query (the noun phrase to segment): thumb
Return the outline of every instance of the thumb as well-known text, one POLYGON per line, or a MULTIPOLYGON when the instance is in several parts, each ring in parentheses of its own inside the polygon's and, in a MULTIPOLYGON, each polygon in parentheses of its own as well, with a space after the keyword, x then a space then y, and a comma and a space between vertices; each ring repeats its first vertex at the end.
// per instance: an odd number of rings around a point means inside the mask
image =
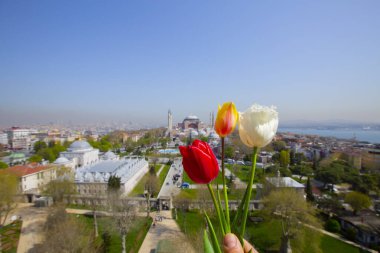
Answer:
POLYGON ((223 241, 223 245, 224 253, 244 253, 243 249, 238 239, 234 234, 230 233, 226 234, 223 241))

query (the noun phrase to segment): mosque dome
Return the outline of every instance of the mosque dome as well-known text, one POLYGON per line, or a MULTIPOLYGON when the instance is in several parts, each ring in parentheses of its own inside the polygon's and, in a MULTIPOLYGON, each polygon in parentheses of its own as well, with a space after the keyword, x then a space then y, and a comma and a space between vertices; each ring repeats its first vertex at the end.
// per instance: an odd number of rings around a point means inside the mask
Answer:
POLYGON ((198 120, 200 119, 196 116, 194 115, 190 115, 186 117, 185 120, 198 120))
POLYGON ((78 140, 80 141, 76 141, 71 144, 69 148, 70 151, 74 151, 89 150, 93 149, 91 145, 86 141, 78 140))
POLYGON ((111 151, 106 152, 103 156, 103 159, 106 160, 113 160, 117 158, 117 156, 111 151))
POLYGON ((54 164, 66 164, 70 162, 67 158, 63 157, 61 157, 57 158, 54 162, 54 164))

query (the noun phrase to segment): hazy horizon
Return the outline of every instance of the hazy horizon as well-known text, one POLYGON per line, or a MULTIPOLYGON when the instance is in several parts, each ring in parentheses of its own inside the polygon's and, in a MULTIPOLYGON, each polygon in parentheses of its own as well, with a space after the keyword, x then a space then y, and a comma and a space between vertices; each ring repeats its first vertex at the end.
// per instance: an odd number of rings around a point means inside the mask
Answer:
POLYGON ((227 101, 235 101, 239 111, 243 111, 252 104, 275 105, 279 110, 280 122, 318 122, 335 121, 363 123, 380 123, 380 49, 380 17, 378 13, 380 1, 357 1, 353 0, 321 1, 210 2, 146 1, 131 2, 115 1, 100 2, 94 1, 14 1, 6 0, 0 2, 0 87, 2 95, 0 101, 0 126, 57 123, 131 122, 145 125, 158 126, 166 124, 168 109, 173 112, 175 122, 180 122, 189 114, 197 115, 205 123, 209 123, 209 115, 213 110, 216 114, 218 104, 227 101))

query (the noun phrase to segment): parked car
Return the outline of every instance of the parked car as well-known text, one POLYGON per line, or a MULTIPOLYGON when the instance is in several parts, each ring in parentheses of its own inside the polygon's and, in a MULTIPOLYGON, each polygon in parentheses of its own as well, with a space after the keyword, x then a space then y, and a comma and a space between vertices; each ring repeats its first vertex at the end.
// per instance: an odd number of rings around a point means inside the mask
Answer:
POLYGON ((190 185, 189 183, 185 182, 183 184, 182 182, 181 188, 184 189, 189 189, 190 185))

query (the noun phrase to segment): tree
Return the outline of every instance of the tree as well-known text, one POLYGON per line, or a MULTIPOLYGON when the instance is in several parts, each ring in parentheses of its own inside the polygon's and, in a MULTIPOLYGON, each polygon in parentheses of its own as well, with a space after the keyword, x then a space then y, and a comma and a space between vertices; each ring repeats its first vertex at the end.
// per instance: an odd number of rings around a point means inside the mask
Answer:
POLYGON ((147 217, 151 216, 150 215, 150 198, 156 195, 158 195, 160 188, 159 180, 156 174, 149 174, 149 176, 145 184, 145 189, 144 194, 146 198, 147 204, 147 217))
POLYGON ((28 159, 30 163, 31 162, 37 162, 37 163, 41 162, 43 158, 41 158, 43 157, 37 154, 36 154, 32 156, 28 159))
POLYGON ((234 148, 230 145, 226 147, 225 150, 225 158, 230 158, 230 159, 234 158, 235 152, 234 153, 234 148))
POLYGON ((42 186, 42 192, 47 195, 52 197, 54 203, 63 203, 65 197, 69 197, 74 194, 76 193, 76 189, 75 185, 72 180, 72 176, 73 176, 70 169, 68 168, 63 167, 56 169, 55 174, 56 172, 56 178, 48 183, 44 186, 42 186))
POLYGON ((290 163, 290 155, 289 150, 281 150, 280 153, 280 163, 281 167, 287 167, 290 163))
POLYGON ((337 233, 339 233, 341 229, 340 225, 338 221, 334 219, 329 219, 326 223, 325 225, 325 229, 330 232, 337 233))
POLYGON ((121 178, 117 176, 113 175, 109 177, 107 185, 107 194, 108 200, 110 207, 111 211, 115 214, 117 207, 120 195, 121 182, 121 178))
POLYGON ((329 166, 325 167, 322 167, 316 171, 316 179, 320 180, 320 181, 324 182, 325 187, 326 185, 327 184, 332 184, 332 185, 340 183, 344 174, 344 169, 338 166, 329 166))
POLYGON ((16 206, 15 197, 18 191, 18 181, 17 177, 11 174, 1 171, 0 174, 0 226, 4 224, 9 214, 16 206))
POLYGON ((55 161, 57 157, 56 157, 51 148, 42 148, 44 149, 40 149, 37 154, 41 156, 44 159, 50 162, 51 162, 55 161))
POLYGON ((5 169, 9 167, 8 164, 0 160, 0 169, 5 169))
POLYGON ((311 182, 310 181, 310 177, 308 177, 306 186, 305 190, 306 194, 306 198, 309 202, 313 202, 315 200, 312 190, 311 182))
POLYGON ((282 236, 281 240, 280 253, 286 253, 290 248, 290 240, 293 240, 292 247, 297 248, 299 252, 304 252, 304 243, 307 239, 307 246, 309 250, 314 250, 314 252, 319 252, 319 240, 317 232, 314 233, 311 229, 305 227, 305 224, 316 227, 320 226, 315 217, 315 209, 305 201, 302 194, 292 189, 283 189, 279 190, 272 190, 267 197, 263 198, 264 210, 272 219, 280 219, 282 226, 282 236))
POLYGON ((310 176, 313 172, 313 171, 312 167, 307 164, 302 164, 300 165, 296 165, 292 167, 291 168, 291 169, 293 173, 301 176, 300 179, 301 181, 303 176, 310 176))
POLYGON ((366 195, 359 192, 351 192, 347 194, 345 198, 345 202, 349 204, 353 208, 353 212, 355 216, 360 210, 370 207, 371 203, 371 202, 370 198, 366 195))
POLYGON ((114 217, 115 221, 121 237, 122 247, 122 253, 126 253, 126 236, 130 229, 134 221, 136 216, 136 212, 133 206, 128 204, 120 206, 119 207, 119 212, 114 217))
POLYGON ((279 152, 285 149, 286 147, 286 143, 283 141, 273 141, 271 145, 272 145, 273 149, 278 152, 279 152))
POLYGON ((61 252, 80 252, 87 253, 98 252, 99 248, 87 227, 81 220, 67 214, 64 207, 58 206, 53 209, 47 219, 44 230, 45 237, 49 239, 43 241, 42 245, 36 245, 30 252, 40 252, 53 253, 58 251, 61 252))
POLYGON ((47 148, 47 144, 43 141, 38 141, 34 143, 33 149, 35 153, 37 153, 41 150, 47 148))

